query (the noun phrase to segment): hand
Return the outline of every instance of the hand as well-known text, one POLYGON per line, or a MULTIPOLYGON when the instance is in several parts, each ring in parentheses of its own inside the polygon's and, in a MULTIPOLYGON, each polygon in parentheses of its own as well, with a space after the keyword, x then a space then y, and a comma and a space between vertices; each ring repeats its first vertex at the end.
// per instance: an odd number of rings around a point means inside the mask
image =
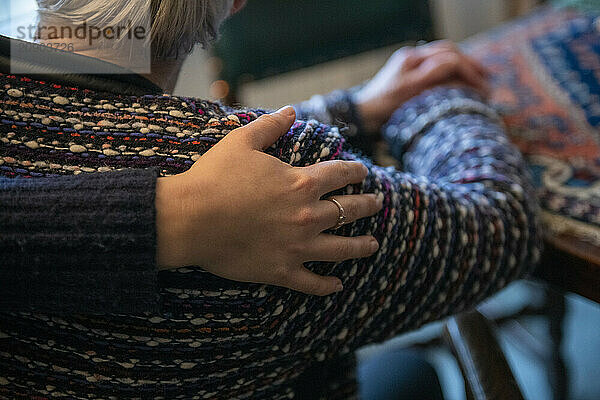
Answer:
MULTIPOLYGON (((310 294, 326 295, 343 289, 339 278, 319 276, 306 269, 302 262, 313 261, 339 261, 370 256, 378 249, 378 243, 373 236, 345 237, 322 233, 337 224, 339 210, 333 202, 319 199, 325 194, 348 185, 362 182, 367 174, 367 168, 359 162, 329 161, 305 167, 293 167, 262 152, 289 130, 295 119, 294 108, 288 107, 275 113, 262 116, 252 123, 231 132, 196 162, 190 170, 178 175, 158 179, 156 203, 157 212, 158 264, 161 269, 197 265, 216 275, 234 280, 279 285, 310 294)), ((373 215, 383 207, 374 194, 355 195, 335 196, 346 211, 347 222, 373 215)))
POLYGON ((377 132, 391 116, 393 112, 409 99, 435 86, 449 84, 461 84, 469 86, 486 96, 489 91, 487 81, 487 72, 477 61, 463 54, 456 45, 448 41, 439 41, 417 47, 406 47, 396 51, 378 73, 360 90, 356 93, 354 99, 366 130, 370 132, 377 132))

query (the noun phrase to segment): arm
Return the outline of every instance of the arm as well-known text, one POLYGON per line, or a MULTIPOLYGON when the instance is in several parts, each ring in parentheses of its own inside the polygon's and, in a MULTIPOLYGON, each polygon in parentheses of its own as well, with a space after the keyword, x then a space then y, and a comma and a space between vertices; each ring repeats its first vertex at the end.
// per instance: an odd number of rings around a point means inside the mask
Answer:
POLYGON ((298 121, 287 136, 271 152, 292 165, 302 166, 329 159, 359 160, 369 167, 369 173, 363 184, 352 188, 353 192, 376 193, 384 198, 384 209, 376 217, 360 220, 339 230, 345 235, 373 234, 381 244, 380 250, 370 258, 334 264, 312 263, 307 267, 318 274, 332 274, 341 278, 345 290, 329 298, 316 298, 271 287, 261 289, 265 299, 262 316, 264 329, 258 329, 255 333, 273 338, 279 346, 317 360, 336 356, 374 341, 379 341, 474 306, 512 281, 525 275, 536 265, 540 250, 536 202, 524 162, 516 149, 509 143, 492 110, 470 91, 439 89, 411 100, 397 113, 386 129, 386 138, 403 162, 404 172, 375 166, 370 160, 358 157, 350 151, 336 129, 313 121, 298 121))
POLYGON ((94 312, 134 312, 150 311, 158 309, 157 272, 155 258, 154 199, 157 170, 130 170, 109 173, 50 178, 22 179, 0 178, 0 300, 0 310, 34 309, 67 312, 81 311, 94 312))

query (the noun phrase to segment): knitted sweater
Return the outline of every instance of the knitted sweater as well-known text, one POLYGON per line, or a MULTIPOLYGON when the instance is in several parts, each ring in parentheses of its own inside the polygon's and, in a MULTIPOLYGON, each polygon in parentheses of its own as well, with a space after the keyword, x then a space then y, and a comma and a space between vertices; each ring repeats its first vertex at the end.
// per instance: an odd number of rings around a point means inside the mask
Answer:
MULTIPOLYGON (((358 347, 402 333, 473 306, 532 269, 539 257, 536 205, 523 159, 506 138, 495 113, 469 90, 441 88, 412 99, 396 112, 383 132, 403 170, 378 167, 348 146, 340 128, 313 120, 317 106, 299 106, 298 119, 289 132, 266 152, 297 167, 331 159, 360 160, 370 169, 364 183, 343 189, 343 193, 379 193, 385 206, 377 215, 344 226, 337 233, 345 235, 373 234, 381 244, 378 253, 368 258, 335 263, 308 263, 308 268, 320 274, 340 276, 345 290, 326 297, 311 296, 278 287, 229 281, 192 266, 158 273, 154 262, 153 191, 154 172, 139 169, 153 167, 162 175, 182 172, 230 131, 255 119, 263 110, 233 109, 203 100, 163 95, 128 95, 95 91, 0 73, 0 172, 7 178, 0 181, 0 249, 2 281, 2 302, 8 305, 13 297, 21 301, 0 313, 0 398, 65 396, 69 398, 294 398, 300 377, 331 361, 339 371, 358 347), (124 172, 110 172, 121 168, 137 168, 124 172)), ((330 101, 321 102, 321 111, 335 124, 354 115, 349 97, 340 92, 330 101)), ((329 380, 338 387, 327 398, 351 396, 351 381, 329 380)))

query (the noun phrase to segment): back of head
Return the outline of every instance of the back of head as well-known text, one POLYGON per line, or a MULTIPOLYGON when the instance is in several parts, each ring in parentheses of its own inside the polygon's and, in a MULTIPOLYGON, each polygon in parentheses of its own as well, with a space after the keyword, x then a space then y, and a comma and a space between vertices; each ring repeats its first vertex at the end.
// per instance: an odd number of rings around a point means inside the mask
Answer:
POLYGON ((41 20, 49 18, 58 19, 76 25, 84 22, 98 26, 151 26, 151 33, 152 57, 159 60, 170 59, 175 59, 190 53, 196 44, 206 46, 217 38, 219 26, 229 14, 233 4, 233 0, 38 0, 41 20))

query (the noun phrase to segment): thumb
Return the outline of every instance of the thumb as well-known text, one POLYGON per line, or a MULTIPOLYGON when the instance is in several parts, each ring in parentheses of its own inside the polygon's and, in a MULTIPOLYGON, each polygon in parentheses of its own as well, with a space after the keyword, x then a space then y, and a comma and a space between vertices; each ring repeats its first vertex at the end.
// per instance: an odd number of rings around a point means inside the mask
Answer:
POLYGON ((295 112, 294 108, 290 106, 286 106, 271 114, 265 114, 242 128, 240 137, 246 139, 252 148, 258 150, 264 150, 275 143, 281 136, 288 132, 295 120, 295 112))

